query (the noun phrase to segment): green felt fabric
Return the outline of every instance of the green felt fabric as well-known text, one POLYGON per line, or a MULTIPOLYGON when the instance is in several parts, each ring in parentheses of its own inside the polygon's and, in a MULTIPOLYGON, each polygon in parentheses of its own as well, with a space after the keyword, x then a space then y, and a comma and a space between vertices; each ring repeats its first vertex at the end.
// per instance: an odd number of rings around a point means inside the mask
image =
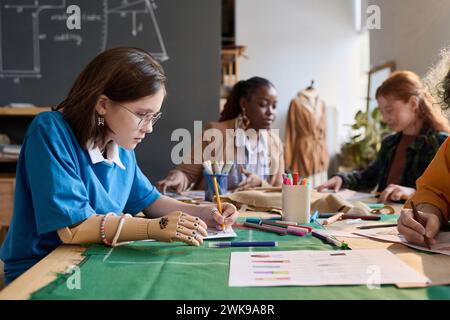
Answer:
MULTIPOLYGON (((308 299, 450 299, 450 286, 441 286, 417 289, 398 289, 394 286, 383 286, 379 289, 371 290, 364 286, 289 287, 237 288, 228 286, 229 261, 231 252, 235 251, 302 250, 338 250, 311 236, 299 237, 289 235, 281 236, 256 230, 235 229, 238 235, 237 241, 266 240, 278 240, 279 246, 275 248, 226 248, 216 249, 207 247, 207 240, 202 247, 193 247, 177 243, 142 242, 112 249, 101 245, 91 245, 85 253, 86 258, 80 266, 81 282, 81 289, 69 289, 66 283, 68 275, 59 275, 56 280, 33 294, 31 299, 155 299, 242 300, 252 299, 277 300, 308 299)), ((384 221, 396 220, 396 216, 383 217, 384 221)))

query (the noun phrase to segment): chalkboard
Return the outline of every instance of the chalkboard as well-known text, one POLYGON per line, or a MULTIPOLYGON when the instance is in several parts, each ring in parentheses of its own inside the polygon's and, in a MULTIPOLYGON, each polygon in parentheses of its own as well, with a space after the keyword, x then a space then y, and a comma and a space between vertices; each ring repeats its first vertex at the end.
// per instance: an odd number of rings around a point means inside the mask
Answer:
POLYGON ((220 82, 221 0, 32 0, 0 0, 0 106, 12 103, 29 103, 40 106, 56 105, 63 100, 76 77, 90 60, 105 49, 120 46, 135 46, 149 51, 161 62, 168 76, 168 97, 163 107, 163 116, 154 129, 154 133, 137 148, 138 159, 144 172, 154 180, 162 178, 173 165, 170 160, 170 151, 175 142, 170 141, 171 132, 178 127, 193 130, 193 120, 210 121, 218 117, 220 82), (80 10, 80 29, 69 29, 67 22, 73 12, 66 9, 75 4, 80 10))

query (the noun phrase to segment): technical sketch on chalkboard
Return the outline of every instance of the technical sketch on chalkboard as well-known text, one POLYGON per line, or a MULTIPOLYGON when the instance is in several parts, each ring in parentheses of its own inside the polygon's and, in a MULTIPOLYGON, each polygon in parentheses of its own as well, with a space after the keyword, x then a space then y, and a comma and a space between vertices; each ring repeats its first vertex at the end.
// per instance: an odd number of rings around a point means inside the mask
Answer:
POLYGON ((96 48, 94 54, 101 52, 108 48, 122 45, 142 47, 144 43, 147 50, 158 60, 166 62, 169 58, 155 14, 157 7, 155 0, 86 0, 0 0, 0 78, 13 78, 15 83, 19 83, 21 78, 41 78, 45 72, 42 67, 42 61, 46 51, 42 48, 59 52, 60 48, 83 48, 88 45, 90 49, 96 48), (79 5, 81 9, 81 30, 69 30, 66 26, 66 21, 69 16, 66 12, 68 6, 73 4, 79 5), (5 31, 7 25, 9 30, 5 31))

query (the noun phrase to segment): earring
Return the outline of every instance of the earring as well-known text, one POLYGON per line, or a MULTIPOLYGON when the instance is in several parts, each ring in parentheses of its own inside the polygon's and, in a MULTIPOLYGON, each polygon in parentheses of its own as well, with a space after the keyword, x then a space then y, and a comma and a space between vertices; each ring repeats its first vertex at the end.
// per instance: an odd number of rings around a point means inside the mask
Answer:
POLYGON ((242 108, 242 111, 241 115, 242 119, 242 123, 245 129, 248 129, 250 125, 250 121, 247 116, 246 113, 246 109, 244 108, 242 108))
POLYGON ((98 124, 97 122, 98 126, 104 126, 104 117, 103 117, 99 115, 98 118, 98 124))

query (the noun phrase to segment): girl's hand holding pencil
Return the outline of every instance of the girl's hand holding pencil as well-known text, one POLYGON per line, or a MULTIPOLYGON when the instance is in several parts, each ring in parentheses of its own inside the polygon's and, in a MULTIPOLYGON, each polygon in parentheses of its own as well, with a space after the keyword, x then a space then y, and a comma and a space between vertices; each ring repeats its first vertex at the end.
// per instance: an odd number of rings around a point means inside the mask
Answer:
POLYGON ((203 222, 204 220, 209 227, 215 228, 219 230, 223 230, 228 228, 228 227, 233 225, 236 221, 239 215, 239 213, 234 205, 230 203, 221 203, 222 210, 222 214, 218 211, 217 205, 205 206, 202 207, 202 211, 201 215, 203 222))

